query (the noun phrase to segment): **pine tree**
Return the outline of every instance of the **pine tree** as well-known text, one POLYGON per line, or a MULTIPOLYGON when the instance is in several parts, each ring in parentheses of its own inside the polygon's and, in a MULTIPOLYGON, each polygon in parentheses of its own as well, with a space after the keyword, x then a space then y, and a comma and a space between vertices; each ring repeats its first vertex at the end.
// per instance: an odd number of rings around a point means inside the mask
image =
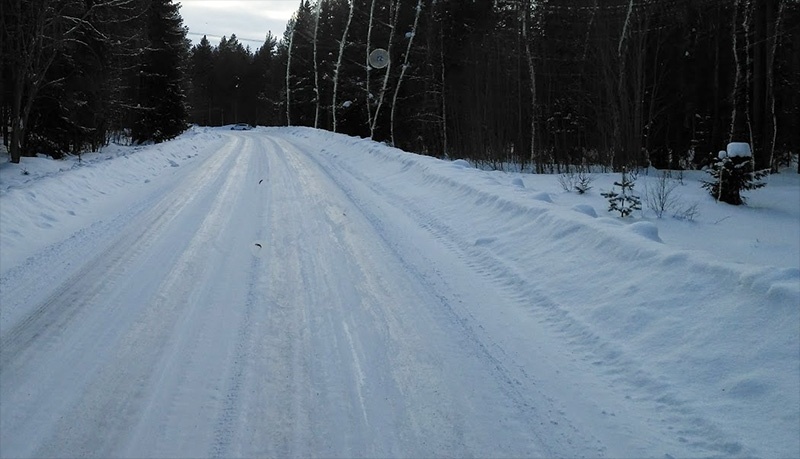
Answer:
POLYGON ((185 100, 184 87, 184 75, 188 56, 189 44, 179 11, 179 5, 170 0, 152 0, 146 15, 147 45, 143 52, 139 75, 138 115, 133 127, 133 140, 139 143, 151 140, 158 143, 175 137, 185 130, 187 126, 188 112, 185 100))
POLYGON ((278 125, 282 123, 282 118, 280 108, 280 101, 282 89, 281 81, 282 77, 279 65, 277 53, 278 43, 277 39, 271 32, 266 35, 264 44, 254 53, 245 83, 244 94, 257 94, 256 99, 251 98, 250 108, 252 115, 252 124, 263 125, 278 125))
POLYGON ((602 196, 607 198, 609 202, 609 212, 615 211, 620 213, 620 217, 626 217, 631 214, 634 210, 641 210, 641 198, 633 193, 635 181, 631 179, 625 168, 623 168, 621 181, 613 183, 621 188, 620 194, 616 192, 612 186, 612 190, 606 193, 601 193, 602 196))
POLYGON ((214 86, 214 49, 210 44, 205 34, 198 44, 193 47, 191 51, 190 64, 190 71, 189 69, 191 87, 189 95, 189 104, 191 108, 191 121, 203 125, 212 125, 212 97, 214 86))

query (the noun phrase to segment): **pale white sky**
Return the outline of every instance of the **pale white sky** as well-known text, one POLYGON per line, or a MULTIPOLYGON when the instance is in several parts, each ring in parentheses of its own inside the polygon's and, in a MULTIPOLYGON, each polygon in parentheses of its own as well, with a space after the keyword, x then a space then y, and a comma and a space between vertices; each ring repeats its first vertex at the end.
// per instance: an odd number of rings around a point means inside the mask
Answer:
POLYGON ((301 0, 180 0, 181 7, 180 12, 185 25, 189 28, 189 37, 193 44, 199 42, 204 34, 214 46, 218 43, 222 36, 230 37, 234 32, 240 42, 254 50, 262 45, 268 31, 280 39, 285 31, 287 21, 299 6, 301 0))

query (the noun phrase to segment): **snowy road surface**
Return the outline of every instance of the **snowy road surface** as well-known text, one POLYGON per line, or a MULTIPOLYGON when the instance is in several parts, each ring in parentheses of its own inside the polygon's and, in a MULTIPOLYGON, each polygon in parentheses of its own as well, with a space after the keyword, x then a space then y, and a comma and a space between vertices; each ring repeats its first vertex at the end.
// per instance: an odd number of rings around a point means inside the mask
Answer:
MULTIPOLYGON (((719 399, 720 387, 710 387, 705 375, 681 375, 677 369, 687 356, 664 353, 654 365, 637 351, 685 337, 653 336, 636 335, 637 322, 621 316, 604 320, 602 308, 585 317, 569 312, 570 290, 556 281, 571 269, 568 265, 545 274, 548 250, 541 252, 542 265, 532 268, 490 232, 476 238, 474 228, 511 225, 528 232, 524 218, 547 228, 547 212, 509 210, 513 203, 478 195, 469 206, 459 206, 458 193, 470 193, 443 179, 419 187, 393 188, 390 173, 378 180, 346 159, 351 150, 367 156, 377 153, 330 138, 328 149, 306 131, 260 130, 219 134, 199 148, 196 157, 114 198, 125 204, 3 272, 0 353, 0 457, 288 457, 433 457, 636 457, 770 455, 795 452, 793 410, 778 413, 774 423, 744 437, 752 415, 748 391, 763 391, 758 375, 740 382, 740 399, 719 399), (629 342, 593 323, 608 320, 637 339, 629 342), (477 215, 469 210, 486 200, 499 215, 477 215), (446 186, 452 193, 424 194, 446 186), (513 221, 495 221, 504 211, 513 221)), ((727 296, 725 285, 716 294, 734 312, 770 293, 778 306, 792 300, 793 290, 741 288, 727 296)), ((664 258, 652 269, 668 272, 700 266, 681 252, 651 252, 645 246, 635 248, 641 257, 664 258)), ((575 287, 575 291, 592 295, 597 304, 609 304, 605 287, 575 287)), ((570 254, 570 235, 583 229, 569 225, 553 237, 570 254)), ((793 390, 796 378, 789 374, 775 391, 793 390)), ((707 364, 725 372, 726 356, 707 364)), ((722 265, 706 269, 716 276, 729 276, 722 265)), ((612 249, 609 264, 626 258, 612 249)), ((766 408, 795 401, 792 395, 766 408)), ((396 169, 420 167, 410 160, 396 169)), ((625 286, 636 299, 635 285, 625 286)))

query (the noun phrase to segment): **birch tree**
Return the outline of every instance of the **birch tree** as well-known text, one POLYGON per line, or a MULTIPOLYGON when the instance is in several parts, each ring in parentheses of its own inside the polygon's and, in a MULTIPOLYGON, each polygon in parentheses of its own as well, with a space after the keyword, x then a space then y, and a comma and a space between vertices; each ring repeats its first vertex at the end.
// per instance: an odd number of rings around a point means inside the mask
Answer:
POLYGON ((746 26, 749 0, 735 0, 735 7, 733 18, 733 51, 735 67, 735 76, 732 95, 733 105, 729 138, 729 142, 746 142, 750 140, 747 115, 748 106, 747 99, 747 71, 746 26))
POLYGON ((417 28, 422 7, 422 0, 418 0, 416 8, 415 17, 411 32, 408 38, 408 42, 403 64, 401 70, 400 76, 396 85, 392 101, 390 121, 391 139, 392 144, 395 145, 395 133, 394 129, 395 125, 395 116, 398 94, 399 94, 403 78, 409 66, 409 62, 413 40, 417 33, 417 28))
POLYGON ((530 0, 527 0, 523 5, 520 12, 522 24, 522 36, 525 48, 526 56, 530 78, 531 108, 530 137, 531 135, 530 154, 530 161, 532 165, 537 163, 537 167, 542 167, 537 160, 536 153, 536 75, 530 44, 530 40, 528 26, 528 17, 530 10, 530 0))
POLYGON ((287 51, 286 80, 286 112, 287 126, 292 126, 290 109, 291 105, 291 85, 290 80, 293 45, 294 38, 297 22, 296 18, 290 22, 290 30, 287 51))
MULTIPOLYGON (((780 1, 776 18, 774 24, 769 54, 767 58, 767 96, 770 105, 769 110, 769 115, 771 119, 772 130, 769 154, 769 164, 773 171, 777 173, 777 165, 775 159, 775 149, 777 141, 778 129, 778 122, 776 110, 775 83, 774 73, 775 69, 775 57, 778 51, 778 42, 779 44, 778 34, 781 29, 782 22, 786 1, 780 1)), ((800 168, 800 161, 797 167, 800 168)))
POLYGON ((343 57, 347 42, 347 38, 354 12, 355 0, 349 0, 349 12, 347 21, 343 33, 342 38, 340 42, 339 53, 334 73, 334 82, 332 100, 332 110, 333 132, 337 132, 337 118, 338 104, 337 100, 338 94, 338 87, 340 71, 343 57))
POLYGON ((371 0, 370 7, 368 24, 366 42, 365 69, 366 70, 365 91, 365 99, 366 103, 368 127, 370 131, 370 137, 372 140, 372 109, 371 105, 372 95, 370 89, 370 79, 371 67, 369 61, 369 56, 371 52, 371 38, 374 20, 375 0, 371 0))
POLYGON ((318 62, 318 36, 320 13, 322 0, 317 0, 316 4, 313 41, 313 58, 314 76, 315 82, 314 89, 316 106, 315 111, 314 128, 318 128, 321 105, 321 97, 318 62))
POLYGON ((387 52, 390 56, 389 61, 385 69, 385 72, 382 84, 378 98, 378 101, 370 129, 370 138, 374 138, 375 130, 377 126, 377 122, 387 89, 389 77, 391 73, 392 63, 391 53, 393 41, 401 4, 400 0, 396 0, 390 9, 390 24, 389 22, 390 31, 387 46, 387 52))
POLYGON ((21 158, 27 131, 29 117, 35 101, 43 88, 55 82, 48 79, 48 72, 67 41, 85 24, 85 17, 89 12, 84 12, 83 18, 70 15, 69 2, 58 3, 51 0, 3 0, 3 32, 4 50, 10 51, 11 114, 10 159, 12 163, 19 163, 21 158))

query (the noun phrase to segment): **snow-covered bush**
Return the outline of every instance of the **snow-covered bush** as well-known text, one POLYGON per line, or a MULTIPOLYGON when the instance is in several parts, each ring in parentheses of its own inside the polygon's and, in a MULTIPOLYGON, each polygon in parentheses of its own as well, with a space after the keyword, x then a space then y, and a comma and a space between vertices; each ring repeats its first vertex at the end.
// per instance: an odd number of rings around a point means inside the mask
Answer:
POLYGON ((649 182, 645 184, 645 205, 656 214, 657 218, 662 218, 663 214, 671 210, 676 207, 678 203, 678 199, 673 192, 678 185, 676 181, 671 179, 669 171, 662 171, 654 183, 649 182))
POLYGON ((568 168, 567 172, 561 173, 558 178, 558 181, 562 188, 566 192, 571 192, 576 183, 576 179, 575 174, 572 170, 568 168))
POLYGON ((576 191, 580 194, 585 194, 588 190, 592 188, 590 184, 592 183, 594 179, 588 171, 586 166, 579 166, 574 170, 568 166, 567 172, 560 174, 558 178, 558 181, 564 191, 569 192, 576 191))
POLYGON ((677 207, 675 212, 673 214, 673 218, 686 221, 692 222, 696 217, 699 213, 699 203, 695 202, 685 207, 677 207))
POLYGON ((730 143, 726 151, 720 151, 716 162, 714 162, 708 172, 712 176, 712 181, 703 181, 703 185, 716 200, 735 205, 745 204, 745 200, 741 195, 741 191, 761 188, 766 184, 760 181, 767 174, 768 170, 753 171, 750 146, 746 143, 730 143))
POLYGON ((622 173, 622 179, 618 182, 614 182, 614 186, 618 186, 622 189, 618 194, 612 186, 612 190, 606 193, 601 193, 602 196, 607 198, 609 202, 609 212, 615 211, 620 213, 621 218, 629 215, 635 210, 641 210, 641 201, 640 197, 634 194, 633 190, 635 183, 635 179, 631 179, 624 167, 622 173))

